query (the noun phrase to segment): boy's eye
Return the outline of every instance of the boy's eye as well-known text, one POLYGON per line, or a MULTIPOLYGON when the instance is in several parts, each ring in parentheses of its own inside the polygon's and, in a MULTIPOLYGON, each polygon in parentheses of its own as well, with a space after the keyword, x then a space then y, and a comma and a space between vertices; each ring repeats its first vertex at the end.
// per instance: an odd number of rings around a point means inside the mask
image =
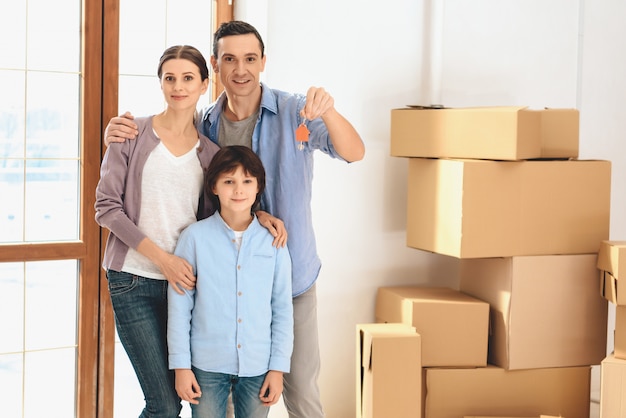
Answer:
POLYGON ((247 62, 252 63, 256 61, 256 58, 254 57, 248 57, 247 60, 247 62))

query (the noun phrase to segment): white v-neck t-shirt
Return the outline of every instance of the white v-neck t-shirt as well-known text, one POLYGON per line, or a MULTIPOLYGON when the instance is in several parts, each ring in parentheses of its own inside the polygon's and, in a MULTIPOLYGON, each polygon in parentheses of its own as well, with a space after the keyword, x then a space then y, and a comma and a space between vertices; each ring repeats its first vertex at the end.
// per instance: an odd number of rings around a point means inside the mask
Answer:
MULTIPOLYGON (((196 221, 197 210, 204 179, 203 171, 197 156, 197 148, 199 143, 182 156, 174 156, 162 142, 151 153, 145 164, 141 181, 141 204, 138 228, 158 246, 169 253, 173 253, 180 234, 184 228, 196 221)), ((147 258, 131 248, 125 259, 122 271, 154 279, 166 279, 158 267, 147 258)))

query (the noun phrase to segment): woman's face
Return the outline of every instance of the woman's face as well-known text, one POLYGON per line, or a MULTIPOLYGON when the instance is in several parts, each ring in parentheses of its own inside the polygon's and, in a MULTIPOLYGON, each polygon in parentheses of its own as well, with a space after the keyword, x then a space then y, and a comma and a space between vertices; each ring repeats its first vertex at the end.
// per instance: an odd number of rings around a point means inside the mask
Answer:
POLYGON ((161 87, 168 107, 181 110, 191 107, 195 109, 200 96, 204 94, 208 88, 208 79, 202 80, 199 69, 195 63, 185 59, 172 59, 165 62, 162 66, 161 87))

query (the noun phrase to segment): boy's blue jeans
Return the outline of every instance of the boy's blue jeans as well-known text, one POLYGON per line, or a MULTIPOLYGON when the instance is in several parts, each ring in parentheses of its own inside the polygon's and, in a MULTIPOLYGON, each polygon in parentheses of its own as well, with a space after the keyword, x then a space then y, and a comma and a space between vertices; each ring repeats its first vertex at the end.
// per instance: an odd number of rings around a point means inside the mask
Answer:
POLYGON ((167 294, 168 282, 164 280, 149 279, 128 273, 108 270, 107 274, 109 290, 113 307, 118 334, 137 376, 144 395, 146 404, 139 418, 169 418, 178 417, 182 408, 180 400, 175 391, 173 371, 169 370, 166 338, 167 326, 167 294))
POLYGON ((268 416, 269 407, 263 405, 259 397, 261 387, 265 379, 265 375, 253 377, 241 377, 220 373, 207 372, 191 367, 200 387, 202 394, 197 405, 191 403, 192 418, 222 418, 226 417, 227 399, 232 390, 232 399, 236 417, 253 418, 264 418, 268 416))

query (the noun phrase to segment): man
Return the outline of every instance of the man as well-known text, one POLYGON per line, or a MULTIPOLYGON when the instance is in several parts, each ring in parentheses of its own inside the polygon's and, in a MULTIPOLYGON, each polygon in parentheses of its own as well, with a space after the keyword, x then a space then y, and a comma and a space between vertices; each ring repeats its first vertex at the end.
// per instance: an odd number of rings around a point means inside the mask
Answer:
MULTIPOLYGON (((311 87, 305 96, 272 89, 260 82, 260 74, 264 69, 266 59, 262 38, 254 27, 240 20, 223 23, 214 34, 211 62, 213 70, 220 78, 225 90, 215 102, 202 112, 198 121, 199 130, 221 146, 240 144, 249 146, 261 159, 267 172, 266 189, 261 200, 261 209, 283 220, 289 236, 289 245, 292 261, 292 281, 294 320, 294 344, 290 373, 285 375, 283 398, 291 418, 316 418, 324 416, 317 380, 320 368, 317 316, 316 281, 322 264, 317 253, 312 221, 311 204, 313 169, 313 151, 319 150, 332 157, 351 162, 361 160, 365 152, 364 144, 356 130, 334 107, 334 99, 323 88, 311 87), (296 141, 295 130, 304 123, 310 133, 306 142, 296 141)), ((132 138, 136 133, 130 114, 111 119, 105 133, 105 143, 117 142, 132 138)))

